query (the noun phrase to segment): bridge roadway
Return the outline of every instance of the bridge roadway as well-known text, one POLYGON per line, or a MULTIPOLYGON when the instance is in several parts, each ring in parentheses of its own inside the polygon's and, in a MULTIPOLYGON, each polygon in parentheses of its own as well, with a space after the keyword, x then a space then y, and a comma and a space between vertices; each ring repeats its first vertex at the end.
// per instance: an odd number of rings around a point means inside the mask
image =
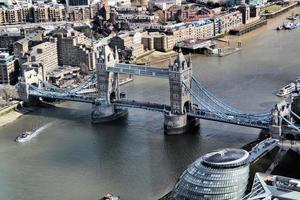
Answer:
POLYGON ((189 117, 190 116, 201 119, 213 121, 222 122, 226 123, 231 124, 248 127, 263 129, 268 129, 269 127, 269 121, 265 121, 255 120, 249 118, 238 116, 232 116, 234 115, 227 116, 227 118, 219 116, 212 112, 208 110, 200 109, 194 109, 187 113, 189 117))
MULTIPOLYGON (((190 116, 201 119, 216 121, 221 122, 243 126, 256 128, 267 129, 269 128, 269 121, 265 120, 257 119, 246 116, 238 115, 217 115, 219 114, 208 110, 198 108, 194 108, 190 112, 186 113, 190 116)), ((30 85, 29 90, 29 95, 34 96, 48 98, 52 99, 72 101, 88 103, 94 103, 98 96, 92 96, 84 95, 69 93, 68 92, 64 93, 53 91, 49 91, 37 88, 37 87, 30 85)), ((154 111, 166 113, 170 113, 171 109, 169 105, 153 103, 149 102, 141 102, 133 100, 122 99, 112 102, 115 106, 119 107, 136 108, 154 111)))
POLYGON ((113 67, 109 67, 108 66, 107 71, 116 73, 120 73, 132 75, 144 76, 153 77, 164 78, 168 79, 169 77, 169 69, 165 68, 152 67, 145 65, 141 66, 141 65, 132 64, 128 64, 118 63, 113 67))
POLYGON ((77 94, 63 93, 48 91, 42 90, 35 87, 31 86, 29 91, 29 95, 31 96, 42 97, 51 99, 62 100, 71 101, 87 103, 94 103, 96 99, 96 96, 92 96, 82 95, 77 94))
MULTIPOLYGON (((194 109, 187 113, 189 117, 190 116, 201 119, 214 121, 227 123, 232 124, 249 127, 265 129, 268 129, 269 122, 256 121, 242 117, 235 116, 231 116, 227 118, 223 118, 215 114, 210 111, 201 109, 194 109)), ((78 102, 89 103, 94 103, 97 98, 96 96, 91 96, 75 94, 65 93, 54 92, 42 90, 35 87, 31 87, 29 95, 32 96, 48 98, 52 99, 72 101, 78 102)), ((166 113, 170 113, 171 109, 169 105, 153 103, 149 102, 144 102, 132 100, 122 99, 123 100, 118 100, 111 102, 117 107, 136 108, 166 113)))
POLYGON ((119 100, 113 101, 113 104, 118 107, 136 108, 143 109, 160 112, 167 113, 168 113, 171 111, 171 107, 169 105, 153 103, 148 102, 144 102, 132 100, 128 100, 122 99, 124 100, 119 100))
MULTIPOLYGON (((264 121, 254 120, 252 119, 239 116, 231 116, 225 119, 207 110, 201 109, 194 109, 186 114, 190 116, 201 119, 214 121, 227 123, 237 125, 255 128, 266 129, 270 128, 269 127, 269 123, 268 121, 264 121)), ((119 101, 115 101, 112 103, 118 107, 136 108, 143 109, 160 112, 166 113, 170 113, 171 108, 169 105, 146 102, 142 102, 133 100, 117 100, 119 101)))

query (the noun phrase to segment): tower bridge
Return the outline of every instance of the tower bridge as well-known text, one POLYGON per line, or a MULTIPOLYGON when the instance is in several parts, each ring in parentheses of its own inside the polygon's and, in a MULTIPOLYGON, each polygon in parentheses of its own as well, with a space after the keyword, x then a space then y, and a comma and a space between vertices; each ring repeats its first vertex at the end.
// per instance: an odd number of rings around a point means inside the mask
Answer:
POLYGON ((104 46, 98 60, 96 73, 94 74, 78 87, 71 90, 62 89, 42 81, 38 81, 34 84, 30 84, 22 81, 18 85, 18 91, 21 98, 24 102, 32 102, 38 98, 56 99, 89 103, 93 105, 91 117, 93 123, 98 123, 115 120, 127 114, 127 108, 136 108, 160 112, 164 114, 164 129, 167 134, 177 134, 185 132, 199 125, 199 119, 209 120, 214 121, 262 129, 268 129, 273 133, 280 136, 284 130, 288 129, 290 134, 299 133, 300 128, 296 126, 295 119, 300 120, 300 116, 291 109, 292 102, 279 102, 270 112, 260 113, 246 113, 230 106, 207 90, 201 83, 192 73, 192 62, 191 58, 185 58, 181 51, 178 53, 174 63, 169 62, 169 68, 162 68, 145 65, 143 66, 139 65, 119 63, 119 60, 117 51, 113 52, 108 46, 104 46), (125 98, 124 94, 120 92, 119 73, 134 75, 168 79, 170 88, 170 105, 161 104, 150 102, 142 102, 125 98), (96 85, 97 95, 90 95, 82 94, 82 91, 87 89, 90 85, 96 85))

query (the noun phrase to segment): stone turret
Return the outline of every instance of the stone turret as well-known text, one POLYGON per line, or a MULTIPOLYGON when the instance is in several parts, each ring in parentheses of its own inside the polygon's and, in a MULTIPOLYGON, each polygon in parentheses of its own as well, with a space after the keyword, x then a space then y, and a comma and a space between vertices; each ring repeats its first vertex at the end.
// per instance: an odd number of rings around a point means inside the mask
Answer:
POLYGON ((189 110, 191 102, 191 97, 188 92, 187 92, 183 83, 189 87, 190 87, 192 74, 192 63, 190 57, 188 60, 186 59, 181 51, 180 50, 173 64, 169 66, 169 76, 170 94, 171 112, 174 114, 184 114, 185 112, 189 110))
MULTIPOLYGON (((114 67, 119 61, 118 54, 113 55, 114 54, 110 47, 106 45, 103 48, 98 60, 97 65, 97 74, 98 96, 99 98, 96 102, 92 114, 92 123, 99 123, 109 121, 111 121, 127 114, 127 110, 115 109, 114 105, 112 105, 112 102, 120 99, 119 81, 119 77, 118 73, 109 72, 106 70, 110 67, 114 67)), ((117 49, 115 49, 116 53, 117 53, 117 49)))
POLYGON ((186 116, 191 107, 191 97, 187 90, 185 86, 191 87, 192 71, 192 61, 190 57, 186 59, 180 49, 173 64, 170 61, 169 68, 169 75, 170 97, 171 113, 165 115, 164 122, 165 134, 179 134, 190 130, 199 124, 199 120, 186 116))
POLYGON ((105 99, 106 103, 109 104, 114 100, 118 100, 119 98, 119 78, 117 73, 108 72, 107 69, 109 67, 114 67, 117 62, 118 64, 118 56, 113 54, 113 52, 109 46, 104 46, 103 49, 102 53, 97 64, 97 74, 99 98, 105 99))

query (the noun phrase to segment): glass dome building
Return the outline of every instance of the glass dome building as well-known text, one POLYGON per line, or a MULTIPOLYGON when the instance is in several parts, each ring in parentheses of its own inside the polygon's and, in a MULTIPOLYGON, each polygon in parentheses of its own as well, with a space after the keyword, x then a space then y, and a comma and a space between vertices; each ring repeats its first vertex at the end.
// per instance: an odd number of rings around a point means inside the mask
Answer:
POLYGON ((223 150, 215 151, 207 154, 198 159, 187 168, 180 177, 171 194, 169 199, 174 200, 200 200, 204 199, 207 200, 241 200, 245 192, 247 186, 249 173, 249 154, 247 151, 240 149, 225 149, 223 150))

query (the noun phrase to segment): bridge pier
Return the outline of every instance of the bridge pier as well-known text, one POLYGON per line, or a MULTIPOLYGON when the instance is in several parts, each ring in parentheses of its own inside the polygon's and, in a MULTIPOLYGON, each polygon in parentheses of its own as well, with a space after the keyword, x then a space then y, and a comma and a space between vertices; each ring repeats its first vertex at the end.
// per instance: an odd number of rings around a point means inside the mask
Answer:
POLYGON ((279 139, 282 135, 282 127, 279 125, 270 125, 269 127, 269 131, 273 139, 274 138, 279 139))
POLYGON ((23 102, 23 105, 26 106, 33 106, 40 105, 41 103, 40 99, 39 98, 39 97, 30 96, 29 93, 29 85, 24 82, 20 82, 19 84, 18 82, 17 90, 19 97, 23 102))
POLYGON ((173 115, 175 114, 165 114, 164 117, 164 130, 165 134, 170 135, 180 134, 184 133, 191 132, 199 127, 200 124, 198 119, 191 117, 187 116, 187 114, 177 115, 179 114, 173 115))
POLYGON ((96 101, 95 105, 93 105, 93 110, 91 114, 91 117, 92 123, 103 123, 115 120, 125 116, 128 114, 128 110, 126 109, 118 109, 112 104, 101 104, 101 103, 96 101))

